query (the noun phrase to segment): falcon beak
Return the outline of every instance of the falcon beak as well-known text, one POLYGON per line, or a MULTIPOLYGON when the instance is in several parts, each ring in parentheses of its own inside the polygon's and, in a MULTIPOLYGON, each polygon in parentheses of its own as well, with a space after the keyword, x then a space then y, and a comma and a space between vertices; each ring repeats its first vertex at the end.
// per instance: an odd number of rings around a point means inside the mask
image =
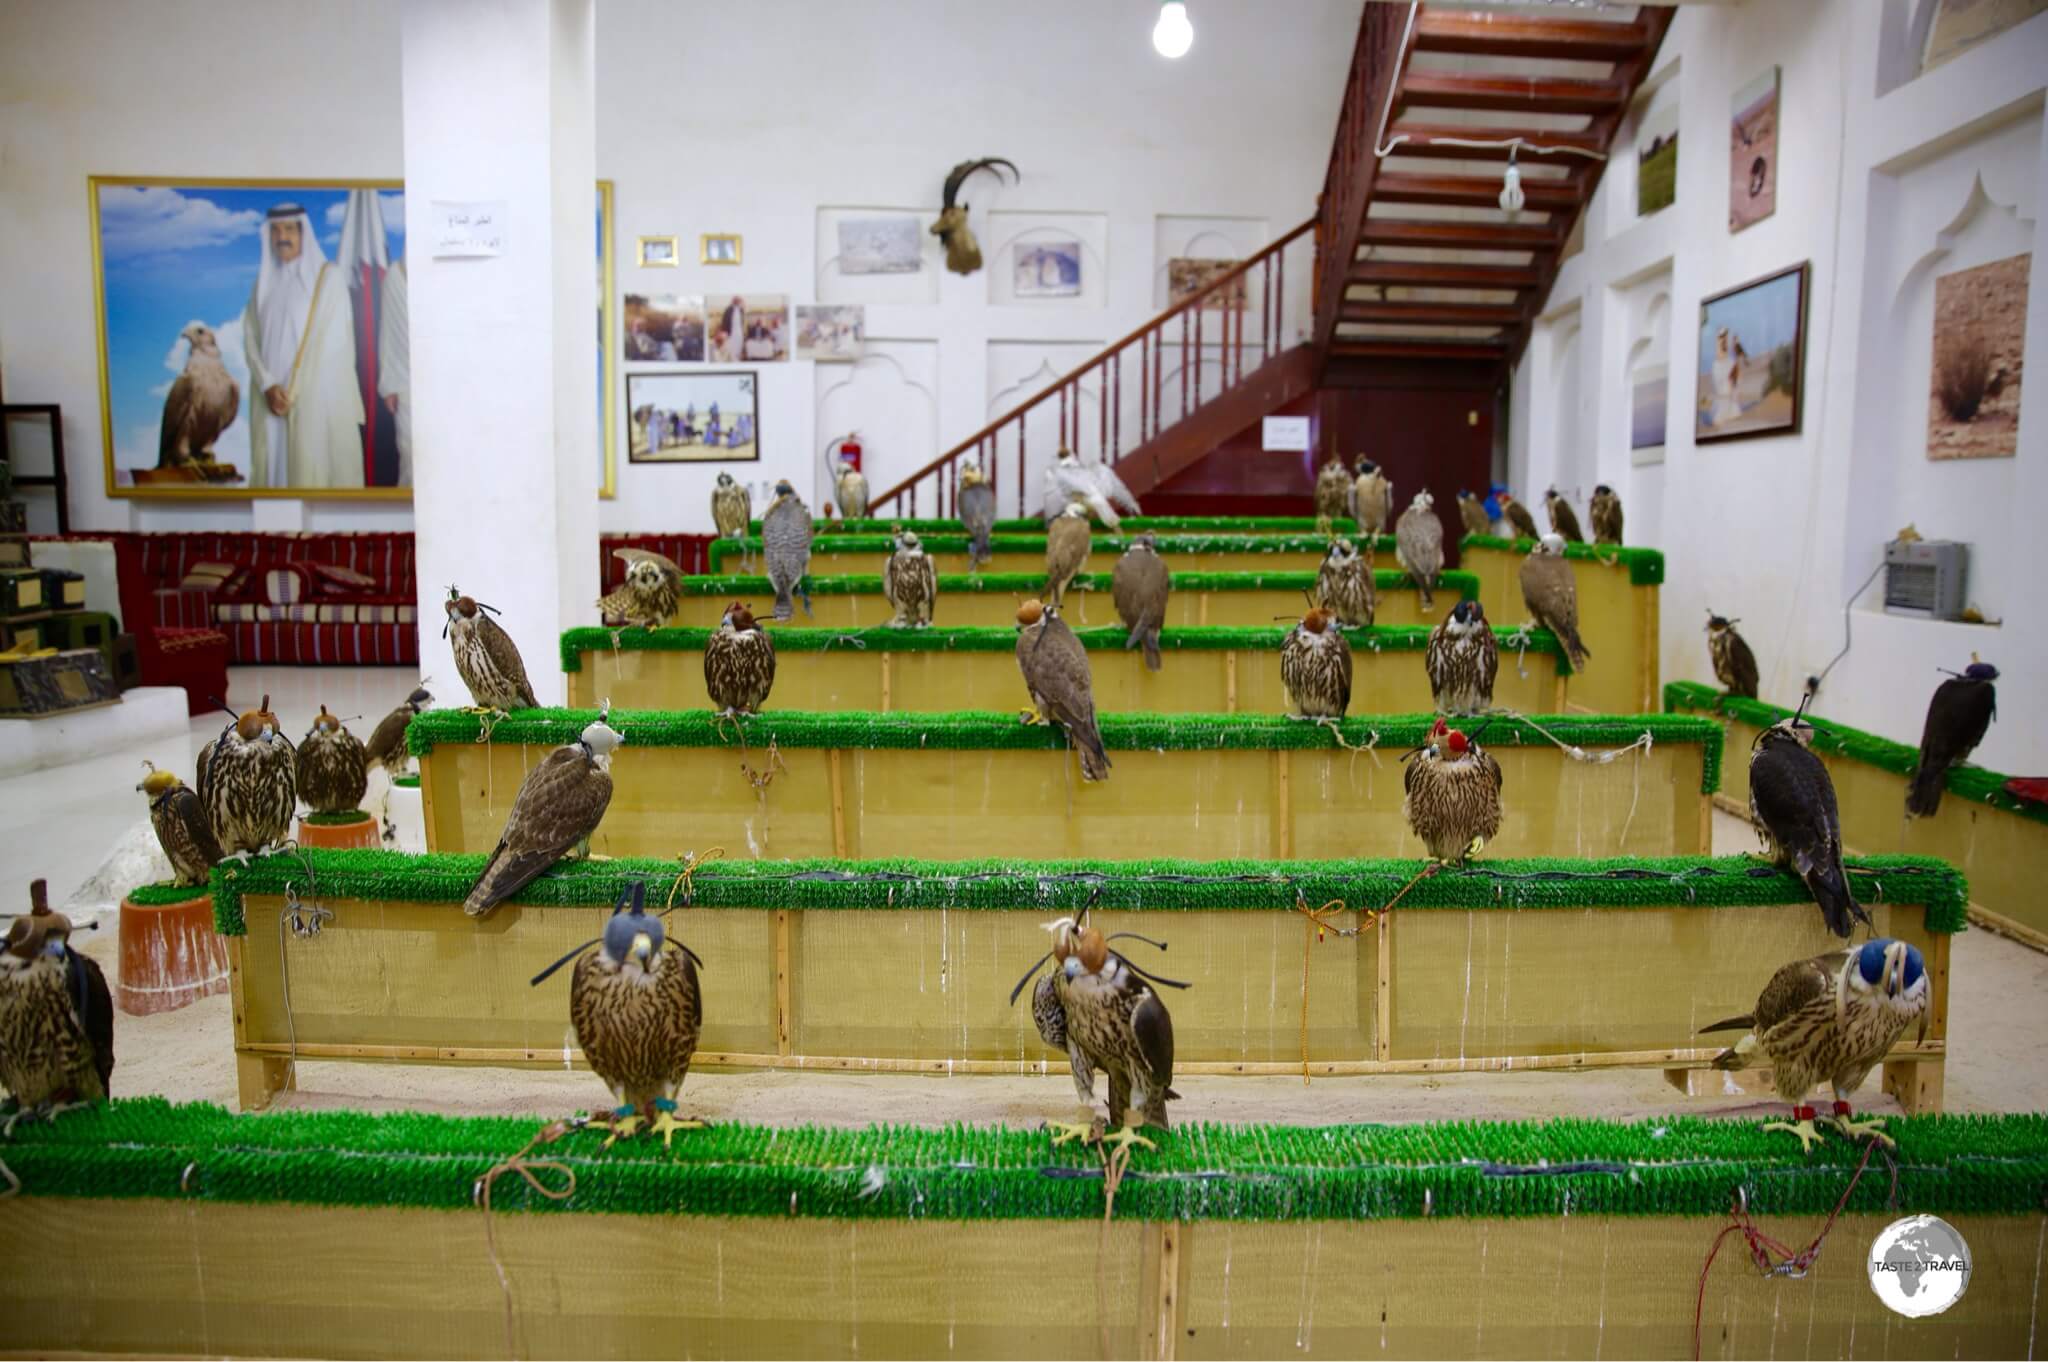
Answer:
POLYGON ((1063 963, 1063 972, 1069 981, 1076 979, 1084 971, 1078 955, 1070 955, 1063 963))
POLYGON ((652 957, 654 948, 651 936, 644 932, 635 934, 630 947, 630 956, 640 962, 644 969, 652 957))

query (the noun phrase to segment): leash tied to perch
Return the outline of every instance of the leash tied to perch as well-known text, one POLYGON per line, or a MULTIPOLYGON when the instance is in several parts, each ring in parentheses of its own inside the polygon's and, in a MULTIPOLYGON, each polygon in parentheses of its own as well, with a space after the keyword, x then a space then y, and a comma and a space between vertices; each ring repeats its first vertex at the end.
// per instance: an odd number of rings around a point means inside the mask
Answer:
POLYGON ((694 873, 706 865, 723 858, 726 854, 723 846, 713 846, 700 853, 693 850, 687 851, 682 855, 680 871, 672 883, 663 912, 665 916, 676 908, 676 896, 680 889, 684 907, 690 907, 694 901, 694 873))
POLYGON ((1348 928, 1338 926, 1329 920, 1329 915, 1349 911, 1342 897, 1334 898, 1312 909, 1297 890, 1296 911, 1304 916, 1305 926, 1300 1034, 1303 1079, 1306 1087, 1311 1083, 1308 1027, 1312 950, 1329 932, 1344 938, 1356 938, 1380 926, 1382 921, 1416 884, 1433 875, 1442 868, 1442 862, 1430 861, 1414 876, 1381 909, 1359 908, 1362 920, 1359 926, 1348 928))
POLYGON ((477 1181, 473 1189, 472 1201, 484 1210, 488 1253, 500 1284, 504 1302, 507 1357, 519 1357, 513 1287, 498 1250, 492 1206, 493 1187, 499 1178, 514 1172, 539 1195, 555 1202, 565 1201, 574 1195, 577 1183, 575 1170, 561 1160, 527 1158, 539 1145, 550 1144, 589 1124, 588 1117, 557 1120, 542 1127, 521 1150, 488 1169, 477 1181), (551 1186, 540 1177, 543 1172, 560 1175, 560 1186, 551 1186))

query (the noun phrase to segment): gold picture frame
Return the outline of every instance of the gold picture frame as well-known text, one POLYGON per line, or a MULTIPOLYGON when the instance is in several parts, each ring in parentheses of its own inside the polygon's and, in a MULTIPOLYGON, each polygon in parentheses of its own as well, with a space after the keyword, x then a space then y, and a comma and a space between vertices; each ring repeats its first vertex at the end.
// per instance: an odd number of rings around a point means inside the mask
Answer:
POLYGON ((678 268, 680 261, 679 237, 675 235, 659 236, 641 236, 637 238, 637 264, 643 268, 678 268))
POLYGON ((706 233, 700 235, 700 265, 741 265, 743 256, 743 237, 737 233, 706 233))

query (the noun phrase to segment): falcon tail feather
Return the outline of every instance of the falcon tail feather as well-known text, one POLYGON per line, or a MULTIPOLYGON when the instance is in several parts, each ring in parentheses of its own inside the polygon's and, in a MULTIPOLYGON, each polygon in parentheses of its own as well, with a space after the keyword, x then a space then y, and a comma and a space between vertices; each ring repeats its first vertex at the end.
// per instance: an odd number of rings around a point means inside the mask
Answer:
POLYGON ((1823 864, 1805 876, 1806 882, 1821 909, 1828 928, 1836 935, 1845 938, 1852 936, 1854 921, 1870 922, 1869 914, 1856 901, 1850 891, 1843 873, 1836 864, 1823 864))
POLYGON ((1907 812, 1915 816, 1932 816, 1938 812, 1945 784, 1946 766, 1923 755, 1910 784, 1906 799, 1907 812))
POLYGON ((560 859, 560 852, 536 851, 508 853, 501 847, 490 862, 464 902, 464 911, 473 916, 485 915, 502 902, 525 887, 560 859))

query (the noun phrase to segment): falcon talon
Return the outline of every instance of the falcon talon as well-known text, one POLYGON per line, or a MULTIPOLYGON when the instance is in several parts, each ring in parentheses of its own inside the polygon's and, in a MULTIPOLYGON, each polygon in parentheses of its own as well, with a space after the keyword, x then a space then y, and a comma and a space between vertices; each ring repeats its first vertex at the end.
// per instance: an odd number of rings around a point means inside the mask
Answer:
POLYGON ((1098 1123, 1072 1123, 1047 1120, 1043 1127, 1052 1134, 1052 1146, 1057 1147, 1077 1140, 1084 1145, 1094 1143, 1102 1137, 1098 1123))
POLYGON ((1156 1152, 1157 1147, 1155 1142, 1139 1133, 1137 1128, 1126 1125, 1114 1133, 1103 1137, 1102 1143, 1105 1147, 1114 1146, 1128 1154, 1133 1146, 1140 1147, 1156 1152))
POLYGON ((1810 1114, 1797 1122, 1776 1121, 1764 1123, 1761 1129, 1766 1132, 1783 1131, 1794 1135, 1801 1141, 1802 1153, 1811 1153, 1813 1148, 1824 1141, 1824 1137, 1816 1127, 1814 1118, 1810 1114))
POLYGON ((1829 1123, 1846 1138, 1853 1140, 1874 1139, 1889 1148, 1897 1148, 1896 1141, 1884 1132, 1887 1119, 1880 1117, 1867 1118, 1862 1121, 1854 1120, 1848 1103, 1837 1102, 1829 1123))

